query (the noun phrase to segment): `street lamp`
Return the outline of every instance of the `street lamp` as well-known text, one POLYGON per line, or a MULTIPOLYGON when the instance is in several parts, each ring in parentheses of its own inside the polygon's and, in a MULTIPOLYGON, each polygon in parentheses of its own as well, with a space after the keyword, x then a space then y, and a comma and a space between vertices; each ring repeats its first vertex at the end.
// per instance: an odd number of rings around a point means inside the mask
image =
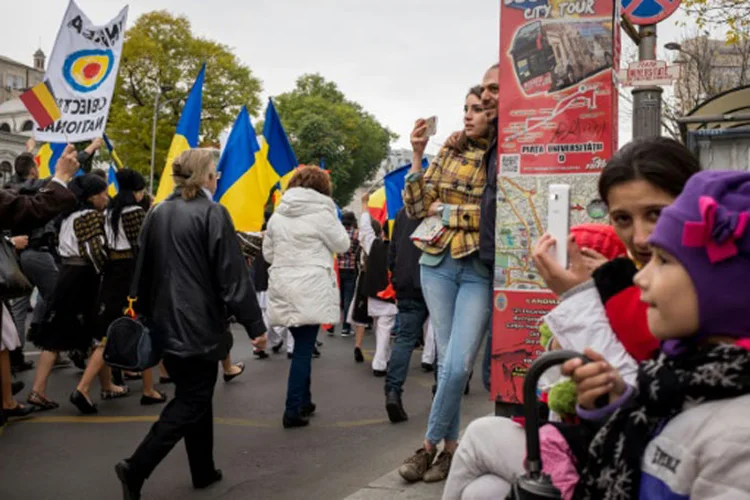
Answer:
POLYGON ((168 85, 159 85, 159 90, 156 95, 155 100, 152 126, 151 158, 150 165, 149 192, 153 195, 154 174, 155 160, 156 134, 156 129, 159 110, 162 103, 160 101, 161 96, 174 88, 168 85))
POLYGON ((682 52, 682 48, 681 44, 674 42, 670 42, 664 45, 665 49, 673 51, 677 51, 682 52))

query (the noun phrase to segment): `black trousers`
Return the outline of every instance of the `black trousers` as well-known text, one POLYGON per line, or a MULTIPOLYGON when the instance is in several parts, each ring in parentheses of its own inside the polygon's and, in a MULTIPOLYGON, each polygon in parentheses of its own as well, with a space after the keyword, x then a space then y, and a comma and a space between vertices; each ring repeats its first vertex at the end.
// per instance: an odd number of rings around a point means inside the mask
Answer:
POLYGON ((175 397, 169 402, 148 434, 128 461, 134 474, 139 477, 148 478, 153 471, 179 441, 184 438, 192 478, 194 482, 200 482, 212 475, 215 469, 213 457, 213 423, 212 400, 218 373, 218 362, 206 360, 202 358, 180 358, 168 354, 163 357, 164 366, 175 384, 175 397))

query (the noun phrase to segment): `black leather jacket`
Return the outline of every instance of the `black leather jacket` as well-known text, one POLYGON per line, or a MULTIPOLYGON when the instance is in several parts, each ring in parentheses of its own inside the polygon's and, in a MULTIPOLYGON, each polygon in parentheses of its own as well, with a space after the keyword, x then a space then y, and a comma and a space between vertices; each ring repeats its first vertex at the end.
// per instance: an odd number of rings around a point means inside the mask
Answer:
POLYGON ((139 285, 139 311, 154 322, 162 338, 165 352, 183 358, 197 356, 217 360, 224 359, 231 347, 231 336, 228 332, 228 318, 233 315, 253 339, 266 331, 248 268, 242 255, 233 224, 226 209, 211 200, 202 191, 194 200, 186 201, 177 193, 153 209, 146 218, 141 236, 141 251, 145 252, 143 268, 139 285))

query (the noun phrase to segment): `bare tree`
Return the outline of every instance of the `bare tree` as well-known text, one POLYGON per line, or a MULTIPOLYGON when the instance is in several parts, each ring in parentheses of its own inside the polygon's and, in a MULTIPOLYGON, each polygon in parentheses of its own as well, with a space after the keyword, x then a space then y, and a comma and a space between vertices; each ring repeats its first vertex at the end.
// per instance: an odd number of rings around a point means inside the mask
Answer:
POLYGON ((699 104, 710 98, 739 86, 750 84, 750 37, 744 36, 731 45, 722 40, 714 40, 705 35, 687 37, 677 44, 668 44, 668 48, 678 51, 673 63, 681 65, 681 74, 674 88, 674 95, 664 100, 663 111, 663 120, 667 129, 672 136, 679 137, 676 119, 688 113, 699 104))

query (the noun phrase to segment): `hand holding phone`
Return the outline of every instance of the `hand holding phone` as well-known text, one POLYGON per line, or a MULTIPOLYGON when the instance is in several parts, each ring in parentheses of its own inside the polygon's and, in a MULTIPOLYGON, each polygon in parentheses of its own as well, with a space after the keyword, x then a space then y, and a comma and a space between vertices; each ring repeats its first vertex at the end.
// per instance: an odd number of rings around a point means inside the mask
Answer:
POLYGON ((437 116, 432 116, 425 120, 426 125, 426 129, 424 137, 429 137, 435 135, 437 131, 437 116))
POLYGON ((570 230, 570 185, 564 184, 549 184, 548 217, 547 232, 556 239, 556 243, 553 249, 555 260, 564 268, 568 268, 568 254, 567 241, 570 230))

